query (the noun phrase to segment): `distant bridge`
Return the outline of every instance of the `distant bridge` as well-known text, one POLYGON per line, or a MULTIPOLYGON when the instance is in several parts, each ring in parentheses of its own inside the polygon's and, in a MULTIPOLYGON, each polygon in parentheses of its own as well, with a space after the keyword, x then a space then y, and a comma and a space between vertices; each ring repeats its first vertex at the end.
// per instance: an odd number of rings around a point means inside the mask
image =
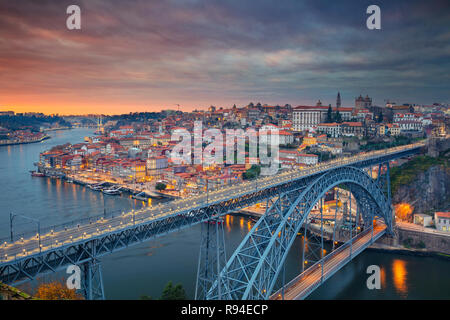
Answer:
MULTIPOLYGON (((55 272, 73 264, 81 266, 83 270, 83 292, 88 299, 104 299, 100 260, 101 257, 139 243, 206 221, 215 221, 224 215, 264 201, 268 202, 266 213, 261 217, 225 265, 224 253, 217 227, 208 226, 202 240, 201 258, 199 264, 196 297, 210 299, 269 299, 282 269, 289 248, 302 227, 307 231, 308 216, 312 208, 328 190, 340 184, 346 184, 358 203, 358 226, 352 226, 356 233, 371 228, 373 219, 377 217, 383 220, 386 232, 392 232, 392 213, 390 201, 389 170, 389 161, 418 153, 425 143, 414 144, 341 158, 327 162, 302 170, 291 170, 213 191, 208 193, 110 217, 95 217, 49 228, 14 239, 5 239, 0 244, 0 281, 10 284, 16 284, 35 279, 38 275, 55 272), (380 174, 373 180, 363 169, 377 165, 380 174), (386 167, 386 180, 382 176, 382 166, 386 167), (210 238, 212 234, 218 235, 215 239, 210 238)), ((322 237, 320 259, 324 258, 322 237)))

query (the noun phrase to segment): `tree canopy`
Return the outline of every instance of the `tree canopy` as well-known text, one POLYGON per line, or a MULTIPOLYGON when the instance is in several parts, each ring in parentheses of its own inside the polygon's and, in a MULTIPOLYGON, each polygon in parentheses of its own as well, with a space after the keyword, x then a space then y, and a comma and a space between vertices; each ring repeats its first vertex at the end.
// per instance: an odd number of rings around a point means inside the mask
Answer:
POLYGON ((245 180, 249 180, 257 177, 260 175, 261 169, 259 165, 252 165, 250 169, 243 173, 243 177, 245 180))
POLYGON ((159 300, 184 300, 186 299, 186 295, 185 291, 183 287, 180 283, 174 286, 170 280, 165 287, 159 300))
POLYGON ((165 185, 167 184, 161 183, 157 183, 155 187, 156 190, 160 191, 165 190, 167 186, 165 185))
POLYGON ((50 283, 44 283, 39 286, 35 295, 36 298, 44 300, 84 300, 84 297, 76 292, 76 289, 69 289, 64 285, 61 282, 55 281, 50 283))

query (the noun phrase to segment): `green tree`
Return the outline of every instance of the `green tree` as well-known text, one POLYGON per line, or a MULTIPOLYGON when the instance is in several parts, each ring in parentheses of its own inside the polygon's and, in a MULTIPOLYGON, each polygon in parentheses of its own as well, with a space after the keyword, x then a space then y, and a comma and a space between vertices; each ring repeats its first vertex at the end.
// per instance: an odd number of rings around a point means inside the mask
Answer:
POLYGON ((165 185, 167 184, 161 183, 157 183, 155 187, 156 190, 160 191, 165 190, 167 186, 165 185))
POLYGON ((171 281, 169 281, 165 287, 159 300, 186 300, 186 296, 185 291, 183 287, 180 283, 174 286, 173 285, 171 281))
POLYGON ((243 173, 243 176, 244 180, 248 180, 253 179, 259 176, 261 171, 261 169, 259 165, 252 165, 250 169, 243 173))
POLYGON ((341 121, 342 123, 342 117, 339 111, 337 109, 335 118, 336 122, 340 123, 341 121))
POLYGON ((378 118, 378 123, 381 123, 383 120, 383 116, 382 112, 380 112, 378 118))
POLYGON ((332 109, 331 105, 329 105, 327 113, 327 118, 326 122, 329 123, 333 122, 332 121, 332 109))

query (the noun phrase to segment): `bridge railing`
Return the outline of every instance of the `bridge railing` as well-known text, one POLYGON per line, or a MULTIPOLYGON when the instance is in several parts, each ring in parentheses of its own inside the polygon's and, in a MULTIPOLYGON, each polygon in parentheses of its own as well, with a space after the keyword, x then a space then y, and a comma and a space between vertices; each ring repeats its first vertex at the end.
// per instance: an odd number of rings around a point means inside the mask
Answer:
MULTIPOLYGON (((66 231, 70 229, 78 226, 85 225, 100 221, 102 218, 107 219, 119 216, 125 212, 122 210, 112 210, 114 211, 109 211, 105 214, 100 214, 88 217, 73 220, 63 223, 55 225, 47 226, 40 228, 40 233, 38 232, 37 225, 34 230, 30 230, 22 232, 13 232, 13 243, 19 242, 23 240, 35 238, 37 242, 39 240, 39 236, 43 236, 49 234, 56 233, 62 231, 66 231)), ((5 245, 11 244, 11 235, 8 237, 4 237, 0 239, 0 248, 5 245)), ((36 244, 36 248, 38 248, 38 244, 36 244)), ((0 261, 3 259, 0 257, 0 261)))

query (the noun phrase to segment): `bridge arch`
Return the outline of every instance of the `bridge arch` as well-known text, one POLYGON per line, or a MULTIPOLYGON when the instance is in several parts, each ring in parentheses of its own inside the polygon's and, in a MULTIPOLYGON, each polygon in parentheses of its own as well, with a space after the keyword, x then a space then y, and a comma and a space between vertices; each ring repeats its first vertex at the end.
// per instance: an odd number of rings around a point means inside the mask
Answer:
POLYGON ((349 185, 356 200, 363 209, 362 217, 366 225, 369 225, 375 216, 381 217, 387 225, 388 230, 392 229, 391 206, 383 192, 379 183, 362 170, 354 167, 341 167, 327 172, 314 180, 306 188, 280 195, 276 201, 272 204, 264 216, 259 219, 232 255, 207 294, 207 299, 265 299, 269 298, 290 248, 292 244, 315 204, 324 196, 327 191, 341 184, 349 185))

